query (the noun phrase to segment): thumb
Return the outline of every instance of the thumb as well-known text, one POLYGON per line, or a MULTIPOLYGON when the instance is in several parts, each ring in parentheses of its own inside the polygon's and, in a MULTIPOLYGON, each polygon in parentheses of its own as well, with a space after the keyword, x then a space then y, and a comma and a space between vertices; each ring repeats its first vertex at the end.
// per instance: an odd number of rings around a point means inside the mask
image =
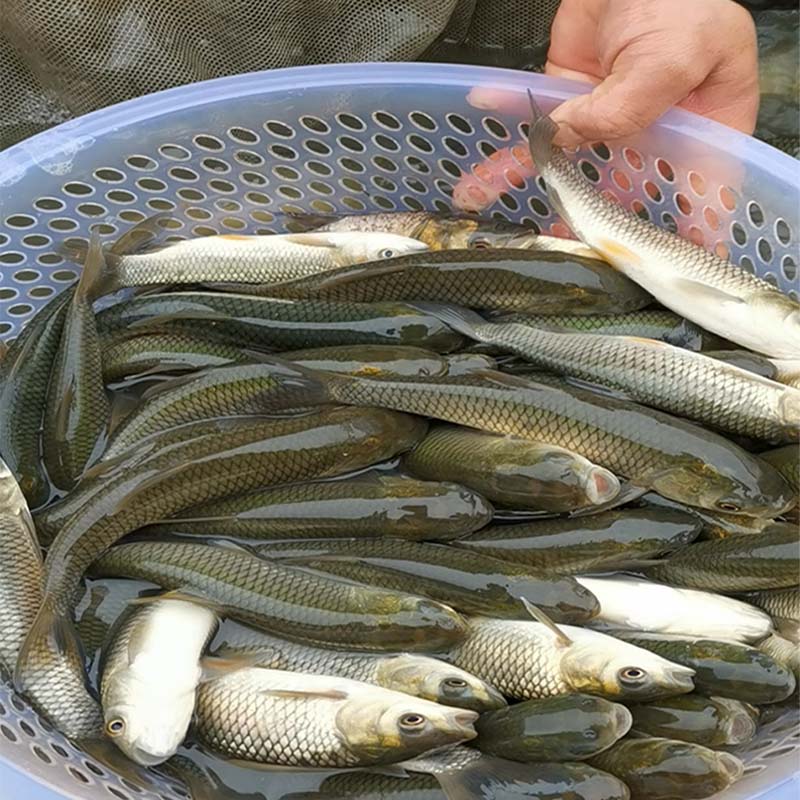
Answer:
POLYGON ((554 142, 564 147, 573 148, 587 142, 618 139, 635 133, 650 125, 669 108, 685 98, 703 78, 688 71, 671 65, 648 63, 639 58, 639 63, 633 68, 617 68, 589 93, 568 100, 553 111, 551 117, 560 126, 554 142))

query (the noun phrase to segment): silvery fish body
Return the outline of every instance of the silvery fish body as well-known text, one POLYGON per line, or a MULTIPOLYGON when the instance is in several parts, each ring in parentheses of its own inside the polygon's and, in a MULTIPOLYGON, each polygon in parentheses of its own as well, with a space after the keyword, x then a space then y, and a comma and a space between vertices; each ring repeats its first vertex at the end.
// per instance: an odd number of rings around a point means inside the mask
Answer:
POLYGON ((770 284, 707 250, 666 230, 659 228, 604 197, 586 181, 574 164, 552 142, 558 126, 532 103, 534 118, 530 127, 529 142, 533 162, 546 183, 551 203, 577 236, 618 269, 645 288, 663 305, 715 333, 752 350, 780 358, 796 358, 800 348, 800 303, 783 294, 770 284))

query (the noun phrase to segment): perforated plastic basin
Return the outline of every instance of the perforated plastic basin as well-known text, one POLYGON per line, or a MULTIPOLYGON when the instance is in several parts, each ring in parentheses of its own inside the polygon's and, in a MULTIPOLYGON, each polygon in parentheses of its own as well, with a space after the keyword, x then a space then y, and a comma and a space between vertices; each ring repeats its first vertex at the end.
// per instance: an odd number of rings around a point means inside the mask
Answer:
MULTIPOLYGON (((86 237, 93 226, 107 239, 156 211, 174 210, 179 221, 172 234, 182 237, 221 232, 281 232, 291 221, 285 210, 343 213, 451 208, 451 194, 494 201, 484 213, 564 235, 567 231, 550 208, 540 183, 527 175, 515 151, 526 116, 525 90, 530 87, 545 109, 583 89, 580 85, 536 75, 484 68, 414 64, 362 64, 291 69, 232 77, 174 89, 102 110, 52 129, 0 153, 0 338, 10 339, 40 306, 75 279, 76 267, 62 260, 56 245, 67 237, 86 237), (470 169, 498 151, 496 156, 469 178, 470 169)), ((586 176, 629 208, 729 256, 733 261, 796 294, 800 196, 800 165, 790 157, 752 139, 685 112, 674 111, 645 134, 615 145, 586 148, 576 155, 586 176)), ((0 699, 0 785, 16 797, 179 798, 167 784, 140 789, 87 758, 2 687, 0 699)), ((797 759, 800 746, 797 713, 788 711, 765 723, 756 739, 741 754, 747 763, 745 779, 723 795, 727 798, 798 797, 797 759)))

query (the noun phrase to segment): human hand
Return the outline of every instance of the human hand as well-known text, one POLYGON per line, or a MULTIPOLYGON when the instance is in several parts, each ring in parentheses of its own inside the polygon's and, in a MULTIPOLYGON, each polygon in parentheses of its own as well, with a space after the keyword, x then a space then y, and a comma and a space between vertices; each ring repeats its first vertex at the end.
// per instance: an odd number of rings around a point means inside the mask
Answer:
POLYGON ((575 147, 588 141, 609 140, 628 136, 648 126, 674 104, 750 134, 754 129, 758 108, 758 66, 755 27, 748 12, 732 0, 563 0, 554 20, 545 73, 550 75, 586 81, 597 84, 591 93, 575 97, 559 106, 551 116, 560 126, 555 142, 566 147, 575 147))

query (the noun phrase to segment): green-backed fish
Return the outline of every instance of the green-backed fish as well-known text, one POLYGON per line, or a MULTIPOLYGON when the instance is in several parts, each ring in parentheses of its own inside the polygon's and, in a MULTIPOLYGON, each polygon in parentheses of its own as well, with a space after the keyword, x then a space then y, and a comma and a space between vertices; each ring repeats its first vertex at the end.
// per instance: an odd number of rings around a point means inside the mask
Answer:
POLYGON ((185 737, 194 708, 197 687, 202 677, 201 657, 204 649, 216 631, 218 620, 213 611, 201 605, 181 600, 162 599, 130 610, 117 627, 101 666, 100 690, 107 736, 133 760, 146 766, 162 763, 173 755, 185 737))
POLYGON ((776 523, 755 534, 695 543, 683 550, 673 554, 655 566, 647 568, 647 574, 655 579, 676 585, 725 592, 733 592, 797 587, 800 582, 800 532, 794 523, 776 523))
POLYGON ((582 622, 594 616, 599 610, 594 596, 569 576, 548 575, 526 567, 446 545, 385 538, 351 539, 297 540, 256 545, 254 549, 265 558, 295 564, 369 585, 380 586, 398 591, 408 591, 450 604, 461 612, 513 619, 529 619, 528 604, 533 603, 558 620, 568 622, 582 622))
POLYGON ((626 738, 592 759, 591 764, 618 777, 629 787, 631 800, 699 800, 715 795, 727 788, 741 777, 745 767, 739 758, 729 753, 716 751, 701 745, 661 738, 626 738))
POLYGON ((225 343, 285 350, 340 345, 382 344, 416 346, 444 353, 456 349, 464 339, 437 319, 401 303, 333 303, 321 301, 295 301, 210 292, 175 292, 137 297, 104 310, 98 314, 98 324, 102 334, 167 332, 178 333, 196 333, 201 327, 205 334, 225 343))
POLYGON ((705 350, 712 346, 717 346, 719 339, 688 320, 669 311, 657 309, 643 309, 645 310, 614 314, 582 315, 568 313, 560 315, 535 315, 517 314, 499 315, 492 318, 494 322, 521 324, 532 328, 620 336, 631 336, 662 341, 692 350, 705 350))
POLYGON ((800 350, 800 303, 784 294, 769 283, 696 244, 658 227, 604 197, 586 181, 577 168, 553 142, 558 127, 550 117, 543 115, 532 100, 533 119, 529 131, 529 146, 534 164, 545 181, 550 202, 576 235, 615 267, 642 286, 664 306, 715 333, 746 348, 774 357, 795 358, 800 350))
POLYGON ((480 713, 504 707, 507 703, 494 688, 469 673, 443 661, 416 653, 371 653, 342 651, 288 641, 227 620, 216 641, 215 654, 224 658, 250 656, 254 666, 315 674, 332 675, 373 684, 384 688, 417 696, 445 705, 469 709, 480 713))
POLYGON ((744 702, 758 705, 779 702, 789 697, 795 689, 796 683, 791 671, 778 661, 753 647, 733 642, 691 637, 669 636, 639 632, 615 632, 615 635, 639 647, 647 649, 671 661, 693 669, 695 686, 698 692, 711 696, 732 697, 744 702))
POLYGON ((773 381, 730 363, 663 342, 642 338, 544 330, 516 323, 489 322, 470 309, 427 305, 419 307, 438 316, 453 329, 480 342, 497 346, 521 356, 532 364, 621 392, 631 399, 726 431, 768 440, 795 439, 800 431, 800 390, 773 381))
POLYGON ((195 716, 195 734, 207 747, 230 758, 273 765, 299 767, 352 767, 395 763, 443 746, 475 738, 473 723, 478 716, 476 712, 444 706, 402 693, 336 676, 302 674, 261 668, 238 670, 199 688, 195 716))
POLYGON ((766 611, 772 618, 778 631, 787 638, 800 644, 800 592, 796 587, 784 589, 756 592, 745 596, 746 601, 766 611))
POLYGON ((469 621, 466 639, 449 652, 449 660, 493 685, 509 699, 522 700, 583 692, 611 699, 646 699, 693 691, 693 669, 672 662, 610 636, 580 627, 564 626, 553 627, 552 623, 474 618, 469 621))
POLYGON ((629 706, 633 719, 633 726, 636 731, 652 736, 685 741, 711 748, 740 745, 750 741, 755 734, 757 713, 754 708, 734 699, 718 697, 709 697, 694 693, 629 706))
POLYGON ((382 375, 409 376, 441 376, 449 374, 449 359, 423 348, 385 345, 360 345, 356 347, 348 346, 338 346, 283 352, 280 357, 313 369, 367 376, 382 375))
POLYGON ((308 643, 319 643, 333 647, 346 643, 349 648, 363 650, 385 650, 436 651, 460 640, 466 631, 462 619, 448 606, 401 591, 373 588, 293 566, 268 561, 238 547, 223 547, 184 541, 144 541, 120 544, 98 559, 92 567, 92 574, 107 577, 124 577, 150 581, 171 592, 171 596, 203 601, 221 613, 274 634, 308 643))
POLYGON ((67 310, 60 343, 48 389, 42 439, 43 455, 50 479, 61 491, 72 488, 91 461, 97 456, 109 424, 110 406, 103 379, 100 342, 92 304, 97 286, 104 276, 105 263, 99 239, 95 236, 90 243, 80 278, 67 310))
POLYGON ((800 447, 796 444, 792 444, 782 447, 760 453, 758 456, 778 470, 785 479, 796 494, 800 493, 800 447))
POLYGON ((478 553, 519 563, 544 571, 562 574, 620 569, 642 559, 648 559, 687 545, 698 536, 701 523, 690 515, 667 509, 629 509, 625 508, 571 519, 540 520, 516 524, 490 525, 451 542, 454 546, 466 548, 478 553))
POLYGON ((428 249, 425 244, 412 238, 382 232, 333 232, 272 235, 224 234, 188 239, 130 254, 108 254, 109 268, 100 290, 104 295, 122 288, 167 284, 191 284, 218 280, 222 277, 227 281, 239 283, 259 283, 290 280, 347 265, 386 259, 428 249))
POLYGON ((429 379, 367 378, 338 375, 319 376, 326 396, 334 401, 355 405, 377 405, 430 417, 496 433, 510 434, 570 449, 642 488, 650 488, 673 499, 706 508, 772 518, 791 506, 794 501, 783 478, 769 465, 725 439, 690 422, 619 399, 601 396, 556 382, 531 381, 489 370, 457 378, 429 379))
POLYGON ((236 425, 222 425, 218 431, 177 444, 167 459, 156 457, 126 468, 126 462, 115 464, 109 473, 97 479, 97 487, 62 527, 47 552, 45 594, 35 622, 28 634, 17 664, 18 685, 27 683, 29 675, 37 674, 49 657, 56 657, 74 634, 70 619, 73 601, 83 572, 96 558, 125 534, 196 504, 261 486, 348 472, 384 459, 416 442, 425 428, 422 421, 376 409, 355 412, 339 409, 300 418, 285 420, 244 419, 236 425))
POLYGON ((501 311, 540 313, 605 313, 637 310, 649 304, 651 297, 634 283, 600 260, 565 253, 507 249, 470 250, 470 248, 413 254, 382 263, 340 268, 321 275, 263 286, 262 293, 275 297, 324 299, 343 302, 433 301, 501 311))
POLYGON ((142 376, 163 373, 182 373, 234 363, 246 363, 252 360, 242 348, 196 334, 184 333, 151 333, 140 336, 124 334, 113 336, 104 343, 102 355, 104 380, 109 384, 136 375, 142 376))
POLYGON ((562 761, 579 761, 589 758, 610 746, 630 730, 632 722, 631 713, 623 706, 598 697, 578 693, 570 695, 533 699, 481 715, 476 725, 478 737, 473 744, 484 753, 523 762, 562 761))
POLYGON ((169 532, 217 536, 244 540, 334 537, 364 537, 381 536, 414 539, 452 539, 479 529, 490 521, 492 514, 491 505, 479 494, 455 483, 422 481, 403 476, 376 474, 367 474, 337 481, 302 483, 267 488, 218 500, 190 508, 174 517, 160 521, 154 533, 169 532))
POLYGON ((474 489, 494 503, 502 506, 560 512, 570 512, 612 501, 620 491, 619 481, 612 472, 565 448, 510 436, 498 436, 452 425, 440 425, 431 429, 424 439, 404 459, 404 467, 419 478, 451 480, 474 489))
POLYGON ((672 586, 627 575, 621 575, 582 577, 576 579, 594 594, 600 602, 600 612, 595 620, 604 627, 714 638, 725 638, 738 641, 754 641, 767 635, 773 626, 770 618, 762 611, 746 603, 710 592, 672 586))
POLYGON ((0 454, 13 474, 32 509, 42 506, 49 498, 51 489, 40 454, 40 438, 46 404, 47 389, 60 344, 62 331, 75 288, 69 287, 48 303, 28 324, 12 344, 6 356, 0 364, 0 454))

